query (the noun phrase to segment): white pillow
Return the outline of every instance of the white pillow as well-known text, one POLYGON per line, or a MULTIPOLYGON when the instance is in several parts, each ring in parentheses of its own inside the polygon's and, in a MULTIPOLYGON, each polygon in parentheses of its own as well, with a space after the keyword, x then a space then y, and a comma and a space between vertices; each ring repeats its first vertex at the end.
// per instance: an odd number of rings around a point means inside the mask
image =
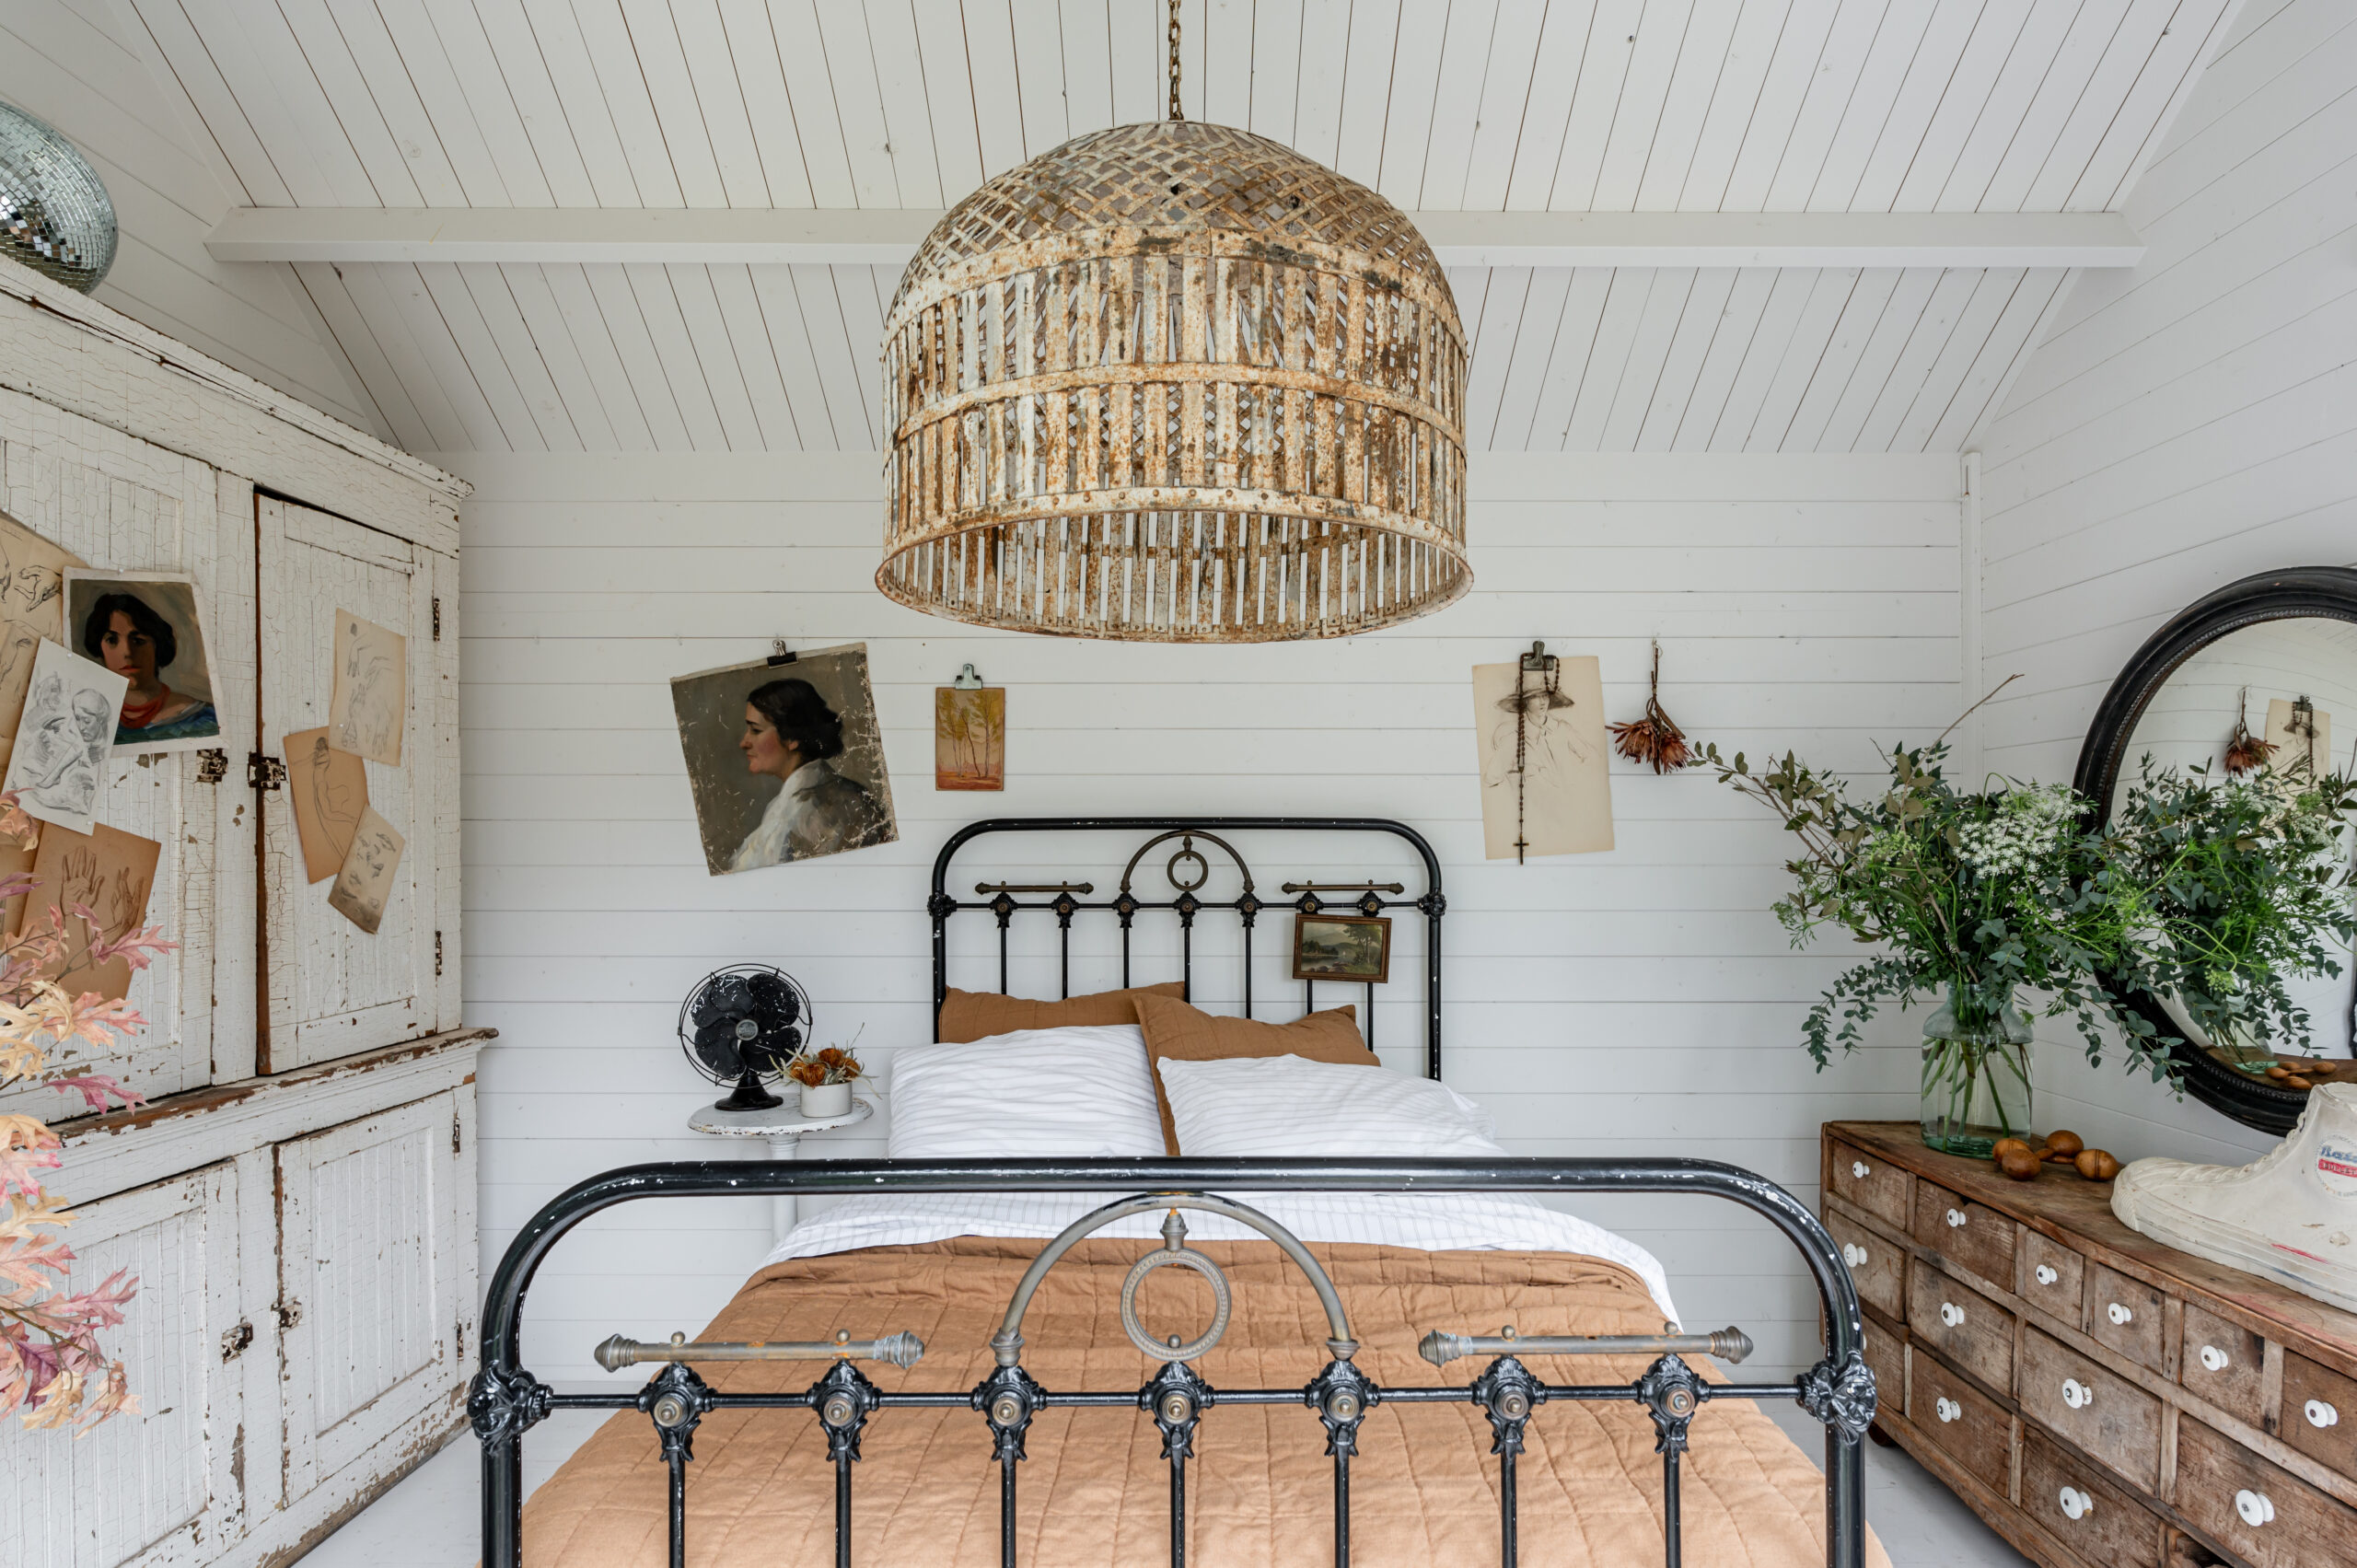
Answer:
POLYGON ((1195 1061, 1164 1058, 1157 1063, 1182 1155, 1198 1157, 1401 1156, 1446 1157, 1503 1155, 1506 1152, 1483 1131, 1487 1119, 1479 1107, 1438 1082, 1359 1065, 1328 1063, 1284 1056, 1195 1061))
POLYGON ((1132 1024, 1015 1031, 970 1042, 901 1046, 889 1063, 889 1158, 901 1159, 1159 1156, 1166 1152, 1142 1030, 1132 1024))

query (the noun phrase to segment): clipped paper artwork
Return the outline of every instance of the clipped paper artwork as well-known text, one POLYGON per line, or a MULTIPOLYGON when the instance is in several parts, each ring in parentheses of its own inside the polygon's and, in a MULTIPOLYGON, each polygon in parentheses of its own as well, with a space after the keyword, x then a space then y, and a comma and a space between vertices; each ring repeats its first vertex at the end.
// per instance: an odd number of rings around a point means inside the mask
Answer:
POLYGON ((113 739, 114 749, 130 754, 192 750, 219 746, 220 726, 193 579, 184 574, 110 572, 75 568, 64 572, 67 637, 75 650, 124 677, 128 682, 113 739))
POLYGON ((287 772, 285 789, 295 817, 308 881, 314 884, 337 875, 345 862, 368 800, 364 760, 331 748, 325 726, 285 735, 283 745, 287 772))
MULTIPOLYGON (((77 905, 89 911, 107 941, 117 942, 143 926, 162 848, 158 842, 99 823, 87 834, 53 825, 43 830, 31 871, 35 882, 25 901, 25 929, 46 922, 54 909, 77 940, 83 932, 73 917, 77 905)), ((69 997, 94 991, 106 997, 127 996, 134 970, 127 958, 94 963, 78 945, 63 970, 52 977, 69 997)))
POLYGON ((5 514, 0 514, 0 763, 6 759, 29 688, 37 646, 43 639, 63 642, 64 573, 83 563, 77 556, 50 542, 5 514))
POLYGON ((869 680, 865 645, 860 643, 808 652, 776 666, 763 660, 676 678, 671 684, 679 734, 708 870, 715 876, 817 858, 897 841, 896 820, 869 680))
POLYGON ((45 639, 36 650, 30 688, 21 714, 4 785, 19 792, 22 807, 33 818, 86 833, 90 830, 127 681, 125 678, 45 639))
POLYGON ((2264 738, 2271 749, 2268 760, 2277 773, 2299 780, 2313 780, 2332 772, 2331 713, 2315 707, 2305 697, 2292 699, 2272 698, 2268 702, 2264 738))
POLYGON ((339 609, 335 621, 333 683, 327 727, 333 749, 391 766, 401 765, 405 711, 406 637, 339 609))
POLYGON ((1004 788, 1005 692, 1004 688, 935 688, 935 789, 943 791, 999 791, 1004 788))
POLYGON ((405 845, 404 837, 371 807, 364 807, 348 854, 329 894, 329 904, 363 930, 374 936, 381 923, 405 845))
POLYGON ((1474 666, 1472 685, 1480 778, 1485 858, 1497 859, 1597 852, 1613 848, 1608 742, 1598 661, 1595 656, 1562 656, 1553 677, 1522 673, 1518 663, 1474 666))

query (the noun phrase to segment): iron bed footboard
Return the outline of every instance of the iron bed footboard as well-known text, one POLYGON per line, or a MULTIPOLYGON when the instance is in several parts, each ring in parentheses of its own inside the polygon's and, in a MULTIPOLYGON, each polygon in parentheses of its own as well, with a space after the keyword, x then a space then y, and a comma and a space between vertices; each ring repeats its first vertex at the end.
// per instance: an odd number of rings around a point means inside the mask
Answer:
MULTIPOLYGON (((1863 1442, 1876 1408, 1857 1293, 1839 1249, 1817 1217, 1782 1188, 1738 1167, 1701 1160, 1160 1158, 1022 1162, 977 1161, 679 1162, 620 1167, 582 1182, 545 1205, 510 1244, 490 1283, 482 1316, 482 1366, 470 1388, 469 1417, 482 1446, 483 1568, 521 1568, 521 1438, 554 1409, 638 1409, 651 1415, 669 1473, 671 1562, 683 1562, 686 1472, 694 1429, 703 1414, 720 1408, 807 1408, 824 1424, 836 1473, 836 1563, 852 1562, 852 1478, 864 1426, 873 1412, 902 1406, 970 1406, 982 1413, 1001 1470, 1002 1564, 1016 1568, 1016 1466, 1031 1416, 1046 1405, 1134 1406, 1156 1421, 1171 1467, 1172 1564, 1185 1561, 1185 1476, 1201 1411, 1216 1404, 1305 1403, 1321 1420, 1335 1465, 1335 1562, 1349 1563, 1349 1475, 1362 1418, 1377 1402, 1471 1401, 1488 1411, 1501 1469, 1500 1561, 1511 1568, 1517 1555, 1514 1462, 1537 1405, 1551 1400, 1634 1400, 1652 1414, 1664 1460, 1666 1565, 1679 1568, 1678 1473, 1689 1423, 1712 1398, 1793 1399, 1826 1427, 1827 1568, 1864 1568, 1863 1442), (1020 1326, 1026 1283, 993 1343, 999 1365, 971 1394, 880 1392, 850 1362, 854 1354, 900 1359, 886 1340, 848 1346, 807 1393, 730 1394, 714 1391, 679 1360, 638 1388, 620 1394, 559 1395, 520 1365, 522 1304, 538 1267, 557 1241, 589 1215, 623 1202, 660 1198, 878 1192, 1102 1191, 1110 1199, 1185 1198, 1184 1207, 1220 1207, 1209 1195, 1268 1191, 1695 1193, 1731 1201, 1768 1218, 1803 1255, 1819 1292, 1827 1337, 1823 1358, 1794 1382, 1709 1385, 1667 1351, 1634 1384, 1546 1385, 1511 1355, 1498 1355, 1469 1386, 1379 1388, 1350 1361, 1355 1351, 1321 1272, 1306 1268, 1329 1307, 1329 1362, 1306 1388, 1213 1390, 1183 1360, 1172 1360, 1141 1390, 1046 1390, 1022 1370, 1020 1326)), ((1487 1341, 1466 1343, 1434 1330, 1428 1359, 1499 1348, 1487 1341)))

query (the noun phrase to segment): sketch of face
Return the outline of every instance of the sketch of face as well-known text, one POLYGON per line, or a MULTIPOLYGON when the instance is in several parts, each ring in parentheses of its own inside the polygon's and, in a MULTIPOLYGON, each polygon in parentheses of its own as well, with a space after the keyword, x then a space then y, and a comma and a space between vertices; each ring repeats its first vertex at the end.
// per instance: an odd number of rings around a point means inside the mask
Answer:
POLYGON ((749 773, 787 778, 803 761, 799 742, 781 740, 773 723, 749 702, 745 708, 745 729, 737 745, 746 756, 749 773))
POLYGON ((135 626, 130 616, 119 610, 110 614, 109 625, 100 639, 100 654, 108 669, 128 677, 134 688, 145 688, 155 681, 157 648, 153 639, 135 626))
POLYGON ((102 747, 110 740, 115 723, 115 716, 101 695, 96 691, 85 690, 75 694, 73 704, 75 721, 83 740, 96 747, 102 747))

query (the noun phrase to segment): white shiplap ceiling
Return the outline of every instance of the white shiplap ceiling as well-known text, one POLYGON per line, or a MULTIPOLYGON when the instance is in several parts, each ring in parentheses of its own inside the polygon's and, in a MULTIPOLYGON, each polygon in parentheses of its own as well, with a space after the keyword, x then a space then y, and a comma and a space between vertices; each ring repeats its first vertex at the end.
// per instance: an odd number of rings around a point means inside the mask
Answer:
MULTIPOLYGON (((2209 52, 2236 0, 1188 0, 1184 89, 1188 112, 1282 139, 1415 211, 2097 213, 2116 208, 2209 52)), ((244 203, 267 207, 935 208, 1074 134, 1159 113, 1163 96, 1163 5, 1142 0, 125 0, 192 101, 244 203)), ((1469 440, 1476 448, 1946 451, 1962 444, 2006 383, 2069 274, 2060 268, 1489 268, 1451 273, 1475 351, 1469 440)), ((412 449, 876 449, 876 348, 897 270, 863 264, 524 261, 294 264, 385 434, 412 449)))

